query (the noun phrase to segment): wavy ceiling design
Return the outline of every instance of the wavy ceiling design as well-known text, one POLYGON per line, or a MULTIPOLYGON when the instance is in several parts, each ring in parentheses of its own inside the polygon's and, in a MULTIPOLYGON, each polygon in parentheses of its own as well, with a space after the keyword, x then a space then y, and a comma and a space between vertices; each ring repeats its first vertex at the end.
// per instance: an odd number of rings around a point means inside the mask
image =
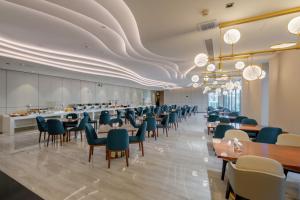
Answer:
POLYGON ((127 5, 121 0, 89 0, 85 1, 79 0, 47 0, 43 1, 39 0, 32 0, 28 1, 20 0, 9 0, 0 2, 0 22, 2 27, 0 33, 0 55, 8 57, 50 66, 57 68, 90 74, 120 78, 136 82, 145 86, 167 88, 175 88, 180 87, 175 83, 182 79, 184 74, 180 72, 178 64, 185 62, 174 58, 168 58, 157 55, 149 51, 142 45, 137 25, 134 17, 127 5))

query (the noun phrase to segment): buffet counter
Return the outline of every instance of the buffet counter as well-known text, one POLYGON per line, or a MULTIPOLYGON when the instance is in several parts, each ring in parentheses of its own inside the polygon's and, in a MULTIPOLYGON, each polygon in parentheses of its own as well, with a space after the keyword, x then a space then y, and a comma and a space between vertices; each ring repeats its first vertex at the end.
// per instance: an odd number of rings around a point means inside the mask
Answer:
POLYGON ((15 134, 15 130, 19 128, 35 127, 36 125, 36 119, 34 119, 38 116, 41 116, 47 119, 52 118, 62 119, 66 115, 69 113, 77 113, 80 117, 85 112, 89 113, 90 117, 93 119, 97 119, 97 116, 99 116, 101 112, 105 110, 110 111, 122 110, 127 109, 133 109, 137 107, 148 107, 146 106, 137 106, 135 107, 123 107, 109 108, 93 109, 89 109, 77 111, 68 112, 62 111, 51 112, 38 114, 32 114, 25 116, 20 116, 12 117, 9 115, 3 115, 2 118, 2 132, 5 134, 15 134))

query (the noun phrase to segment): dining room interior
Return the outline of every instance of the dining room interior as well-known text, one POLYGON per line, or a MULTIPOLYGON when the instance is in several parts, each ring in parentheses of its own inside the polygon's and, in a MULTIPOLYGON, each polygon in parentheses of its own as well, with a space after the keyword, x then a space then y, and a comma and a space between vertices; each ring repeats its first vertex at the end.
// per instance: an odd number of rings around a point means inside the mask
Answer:
POLYGON ((0 6, 0 200, 7 200, 87 200, 91 199, 112 200, 181 200, 185 199, 240 200, 300 200, 300 125, 297 121, 300 111, 300 21, 300 0, 84 0, 2 0, 0 6))

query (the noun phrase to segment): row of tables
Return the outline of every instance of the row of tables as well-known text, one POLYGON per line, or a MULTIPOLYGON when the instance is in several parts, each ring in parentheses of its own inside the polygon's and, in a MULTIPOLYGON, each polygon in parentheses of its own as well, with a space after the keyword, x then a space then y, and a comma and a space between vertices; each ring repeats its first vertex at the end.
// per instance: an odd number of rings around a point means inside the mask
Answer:
MULTIPOLYGON (((233 147, 233 143, 227 140, 219 139, 213 139, 213 148, 217 157, 222 159, 223 161, 222 171, 222 175, 221 179, 224 180, 225 169, 228 161, 235 162, 240 156, 247 155, 254 155, 258 156, 265 157, 276 160, 281 163, 284 169, 288 171, 300 172, 300 148, 298 147, 287 146, 281 145, 260 143, 254 142, 240 141, 242 144, 241 149, 237 150, 233 147)), ((254 132, 254 133, 258 134, 259 132, 264 126, 260 125, 245 125, 237 123, 228 123, 236 129, 244 131, 254 132)), ((208 135, 210 131, 215 129, 219 123, 215 122, 207 123, 208 135)))

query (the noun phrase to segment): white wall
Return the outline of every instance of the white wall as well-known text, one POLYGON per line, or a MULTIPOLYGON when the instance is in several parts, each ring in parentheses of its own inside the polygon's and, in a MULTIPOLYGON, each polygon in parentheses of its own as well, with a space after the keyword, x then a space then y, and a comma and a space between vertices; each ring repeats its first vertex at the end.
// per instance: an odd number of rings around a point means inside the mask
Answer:
POLYGON ((102 103, 107 102, 110 100, 118 100, 118 104, 128 104, 139 105, 143 103, 148 104, 152 103, 151 98, 151 91, 146 89, 133 88, 124 86, 112 85, 103 83, 100 87, 97 82, 52 76, 9 70, 0 70, 0 114, 13 112, 22 110, 26 110, 26 106, 30 104, 34 107, 46 107, 64 104, 64 105, 78 103, 102 103))
POLYGON ((189 105, 198 105, 198 111, 203 112, 205 112, 207 108, 208 104, 208 97, 202 93, 202 89, 200 88, 182 88, 184 89, 168 90, 164 91, 164 103, 166 104, 189 105))

